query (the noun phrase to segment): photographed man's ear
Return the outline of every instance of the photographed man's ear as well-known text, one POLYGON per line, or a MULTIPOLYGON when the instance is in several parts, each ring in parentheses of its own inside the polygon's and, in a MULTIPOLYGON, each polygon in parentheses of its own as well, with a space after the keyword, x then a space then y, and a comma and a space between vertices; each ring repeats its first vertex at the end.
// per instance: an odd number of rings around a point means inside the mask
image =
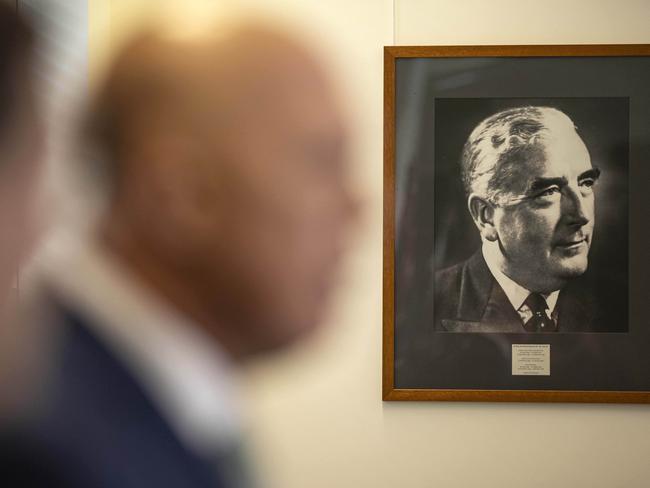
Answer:
POLYGON ((494 214, 495 212, 494 205, 486 199, 475 194, 471 194, 468 199, 468 207, 471 215, 480 232, 482 237, 490 241, 496 241, 498 237, 497 231, 494 222, 494 214))

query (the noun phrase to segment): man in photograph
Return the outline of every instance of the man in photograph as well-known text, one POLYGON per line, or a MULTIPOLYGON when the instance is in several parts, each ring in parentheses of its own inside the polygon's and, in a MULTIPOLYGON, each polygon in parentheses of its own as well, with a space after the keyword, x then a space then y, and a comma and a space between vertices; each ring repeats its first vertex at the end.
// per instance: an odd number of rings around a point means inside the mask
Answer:
POLYGON ((465 144, 461 161, 461 175, 470 214, 480 234, 482 247, 468 260, 437 272, 435 276, 434 319, 436 330, 451 332, 596 332, 597 313, 593 296, 579 281, 589 266, 589 250, 593 240, 595 211, 593 190, 601 172, 592 165, 590 154, 571 119, 561 111, 551 107, 529 106, 508 109, 488 117, 474 129, 465 144))

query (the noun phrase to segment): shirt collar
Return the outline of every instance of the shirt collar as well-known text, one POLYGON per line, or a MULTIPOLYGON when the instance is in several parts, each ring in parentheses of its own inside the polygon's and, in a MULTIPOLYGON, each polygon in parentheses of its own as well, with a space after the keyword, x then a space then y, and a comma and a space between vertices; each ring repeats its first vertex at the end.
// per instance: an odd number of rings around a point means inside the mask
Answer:
POLYGON ((239 440, 241 427, 237 398, 237 387, 230 361, 220 345, 188 319, 160 299, 143 284, 138 282, 118 260, 90 239, 74 245, 74 251, 51 262, 47 276, 61 296, 88 318, 88 325, 126 365, 182 440, 191 447, 200 452, 210 452, 239 440))
MULTIPOLYGON (((517 283, 502 272, 498 265, 498 258, 501 253, 497 242, 491 242, 484 239, 482 249, 483 256, 491 273, 504 292, 515 311, 519 310, 531 292, 517 283)), ((549 308, 549 313, 553 313, 555 309, 560 291, 559 289, 548 294, 542 294, 545 298, 549 308)))

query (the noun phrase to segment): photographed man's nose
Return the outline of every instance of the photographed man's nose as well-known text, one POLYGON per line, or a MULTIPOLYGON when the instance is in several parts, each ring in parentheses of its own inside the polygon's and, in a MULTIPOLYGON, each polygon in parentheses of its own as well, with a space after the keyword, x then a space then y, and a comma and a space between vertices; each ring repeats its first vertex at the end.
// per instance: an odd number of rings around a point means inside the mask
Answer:
POLYGON ((570 187, 566 187, 562 199, 562 212, 567 224, 572 226, 581 227, 589 223, 590 219, 592 218, 591 211, 589 210, 593 196, 583 196, 580 191, 576 191, 570 187))

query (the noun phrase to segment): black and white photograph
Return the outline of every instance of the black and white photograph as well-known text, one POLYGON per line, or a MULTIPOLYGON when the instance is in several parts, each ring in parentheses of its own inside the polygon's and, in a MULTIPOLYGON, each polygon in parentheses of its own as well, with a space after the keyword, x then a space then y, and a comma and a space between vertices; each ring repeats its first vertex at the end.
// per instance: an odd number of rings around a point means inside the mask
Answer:
POLYGON ((650 332, 642 310, 647 299, 648 237, 647 221, 650 144, 650 57, 629 47, 505 46, 432 47, 387 48, 385 118, 384 319, 384 378, 388 399, 539 399, 543 401, 586 401, 603 395, 650 391, 650 332))
POLYGON ((531 333, 627 332, 628 142, 628 98, 577 98, 572 99, 439 99, 435 101, 435 137, 438 141, 435 162, 434 201, 434 328, 447 332, 527 332, 531 333))

